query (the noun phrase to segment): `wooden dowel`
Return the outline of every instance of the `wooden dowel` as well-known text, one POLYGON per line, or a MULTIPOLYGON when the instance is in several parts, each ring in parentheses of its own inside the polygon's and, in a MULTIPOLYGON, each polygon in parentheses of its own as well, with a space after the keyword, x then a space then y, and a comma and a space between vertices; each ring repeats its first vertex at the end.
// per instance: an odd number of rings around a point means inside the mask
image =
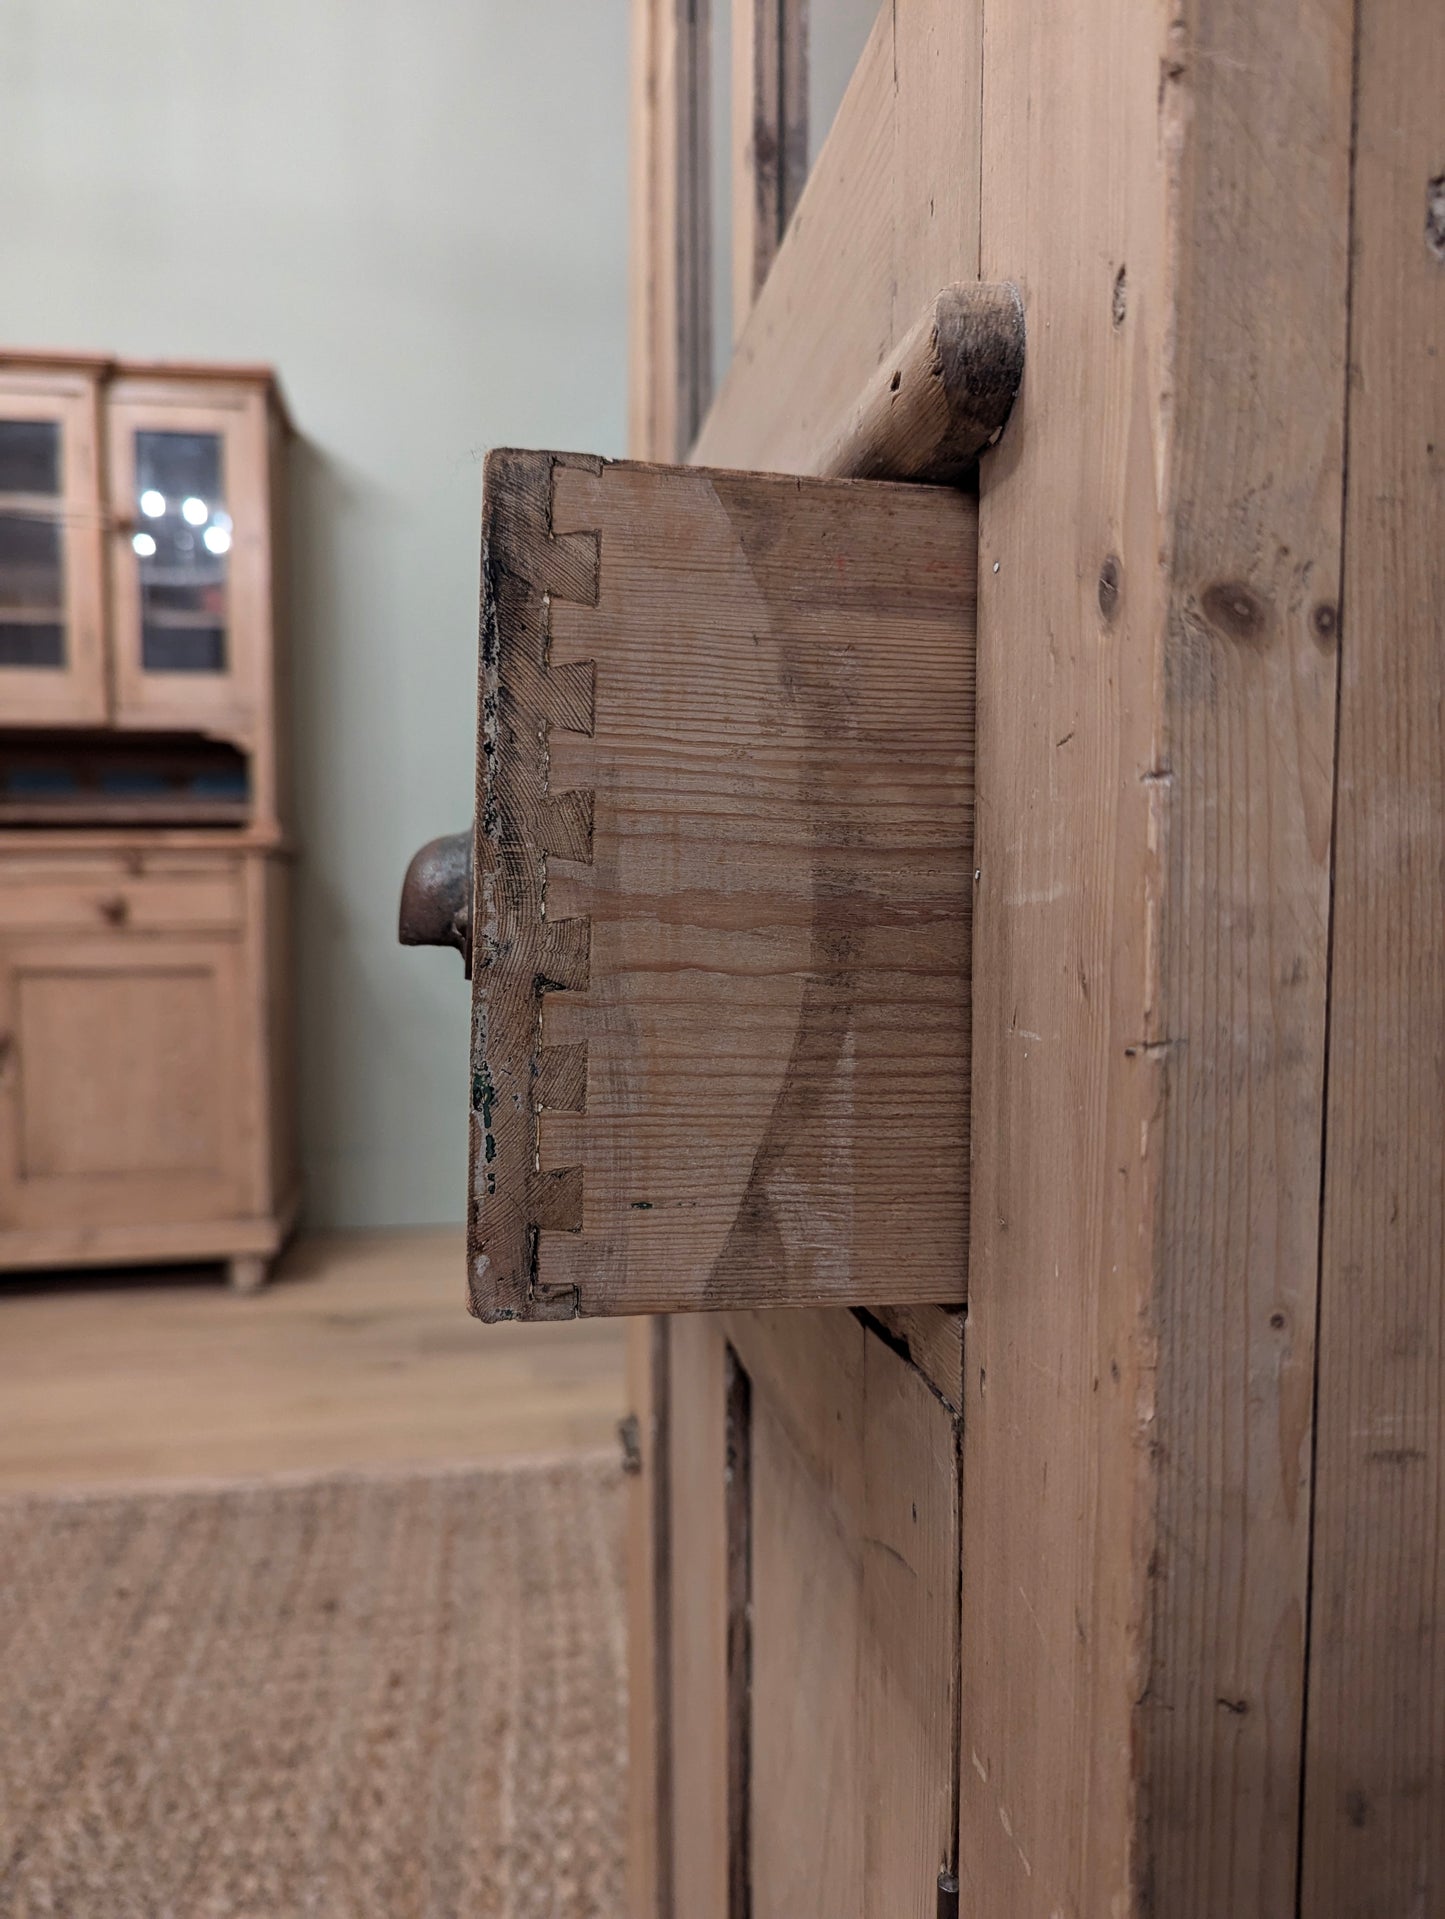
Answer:
POLYGON ((1001 434, 1022 378, 1024 361, 1024 316, 1021 296, 1013 285, 958 285, 946 288, 930 301, 915 325, 882 364, 829 443, 816 470, 823 476, 947 483, 958 479, 1001 434))

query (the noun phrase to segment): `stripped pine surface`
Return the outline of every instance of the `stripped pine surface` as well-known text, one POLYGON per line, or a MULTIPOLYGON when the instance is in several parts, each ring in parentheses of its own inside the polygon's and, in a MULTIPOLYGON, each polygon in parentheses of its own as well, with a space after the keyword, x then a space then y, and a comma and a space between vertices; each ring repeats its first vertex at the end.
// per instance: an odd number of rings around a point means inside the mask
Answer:
POLYGON ((1318 1431, 1301 1912, 1381 1919, 1445 1911, 1445 1066, 1445 552, 1445 152, 1438 108, 1445 93, 1445 32, 1432 0, 1374 0, 1360 10, 1357 46, 1348 472, 1318 1391, 1318 1431))
POLYGON ((969 1910, 1038 1919, 1063 1912, 1193 1915, 1294 1911, 1308 1574, 1311 1393, 1327 953, 1336 591, 1339 579, 1350 82, 1348 0, 1301 9, 1290 0, 1016 6, 985 0, 982 274, 1025 287, 1030 360, 1018 408, 980 476, 980 737, 972 1235, 965 1415, 962 1874, 969 1910))
POLYGON ((473 1303, 483 1317, 963 1297, 964 1287, 969 918, 971 881, 973 503, 948 491, 601 463, 545 454, 494 454, 487 471, 483 716, 478 805, 472 1252, 473 1303))
POLYGON ((667 1853, 661 1864, 670 1902, 659 1908, 665 1919, 732 1919, 729 1909, 731 1855, 728 1648, 727 1348, 719 1317, 692 1315, 674 1320, 669 1327, 672 1420, 667 1549, 672 1569, 669 1647, 671 1798, 675 1812, 670 1831, 660 1836, 667 1853))
POLYGON ((726 1336, 749 1380, 752 1671, 748 1824, 755 1919, 872 1919, 876 1915, 936 1913, 940 1872, 953 1869, 958 1635, 958 1420, 911 1366, 848 1313, 727 1316, 726 1336))

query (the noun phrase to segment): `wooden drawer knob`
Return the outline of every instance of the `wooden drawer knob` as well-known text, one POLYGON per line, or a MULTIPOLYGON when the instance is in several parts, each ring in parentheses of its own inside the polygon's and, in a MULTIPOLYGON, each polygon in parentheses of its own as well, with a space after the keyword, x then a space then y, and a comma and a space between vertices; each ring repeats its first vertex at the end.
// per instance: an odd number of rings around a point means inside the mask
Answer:
POLYGON ((469 825, 463 832, 437 837, 419 849, 409 864, 402 889, 398 934, 401 944, 452 947, 462 953, 467 978, 471 977, 472 961, 473 830, 469 825))

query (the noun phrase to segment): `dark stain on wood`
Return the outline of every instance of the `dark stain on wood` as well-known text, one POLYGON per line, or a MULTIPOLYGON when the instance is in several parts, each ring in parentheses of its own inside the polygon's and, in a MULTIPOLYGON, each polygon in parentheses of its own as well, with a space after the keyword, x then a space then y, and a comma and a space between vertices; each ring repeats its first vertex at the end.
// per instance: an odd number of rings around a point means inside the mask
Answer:
POLYGON ((1260 644, 1267 636, 1269 620, 1267 606, 1247 584, 1238 581, 1212 584, 1204 591, 1201 600, 1202 609, 1209 623, 1219 632, 1241 643, 1260 644))
MULTIPOLYGON (((499 450, 488 457, 484 479, 480 714, 475 871, 476 972, 473 1002, 472 1194, 468 1217, 472 1310, 485 1319, 573 1314, 578 1303, 568 1289, 544 1298, 536 1280, 540 1231, 578 1232, 582 1223, 582 1168, 537 1170, 537 1114, 544 1109, 579 1111, 585 1106, 586 1046, 541 1047, 540 998, 544 992, 586 985, 589 938, 586 923, 545 919, 546 857, 591 858, 592 794, 550 792, 547 740, 551 727, 588 734, 593 724, 594 677, 590 663, 554 669, 549 664, 549 606, 554 599, 595 606, 599 587, 598 535, 552 532, 554 455, 499 450)), ((570 457, 567 463, 598 472, 602 462, 570 457)))
POLYGON ((725 1510, 727 1573, 727 1747, 728 1919, 751 1919, 751 1842, 752 1611, 753 1603, 751 1403, 752 1381, 731 1344, 726 1352, 726 1409, 725 1413, 726 1477, 725 1510))
POLYGON ((1332 650, 1338 636, 1338 610, 1331 602, 1321 602, 1314 607, 1311 616, 1311 630, 1324 651, 1332 650))
POLYGON ((1098 583, 1098 603, 1100 612, 1106 622, 1112 622, 1117 612, 1121 593, 1121 563, 1116 555, 1109 553, 1101 564, 1098 583))

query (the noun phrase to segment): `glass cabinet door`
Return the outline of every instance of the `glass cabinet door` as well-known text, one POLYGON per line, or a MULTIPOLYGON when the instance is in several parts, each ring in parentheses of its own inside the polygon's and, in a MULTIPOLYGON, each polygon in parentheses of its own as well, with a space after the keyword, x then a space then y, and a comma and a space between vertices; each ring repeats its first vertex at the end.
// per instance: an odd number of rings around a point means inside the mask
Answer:
POLYGON ((93 724, 106 718, 106 695, 102 633, 102 539, 97 458, 96 402, 94 385, 80 377, 48 387, 22 376, 0 376, 0 723, 31 725, 93 724))
POLYGON ((246 409, 222 404, 199 407, 124 397, 111 403, 110 427, 115 546, 112 565, 117 719, 122 725, 183 729, 198 726, 241 739, 249 732, 256 629, 256 555, 262 540, 260 490, 250 473, 246 409))

